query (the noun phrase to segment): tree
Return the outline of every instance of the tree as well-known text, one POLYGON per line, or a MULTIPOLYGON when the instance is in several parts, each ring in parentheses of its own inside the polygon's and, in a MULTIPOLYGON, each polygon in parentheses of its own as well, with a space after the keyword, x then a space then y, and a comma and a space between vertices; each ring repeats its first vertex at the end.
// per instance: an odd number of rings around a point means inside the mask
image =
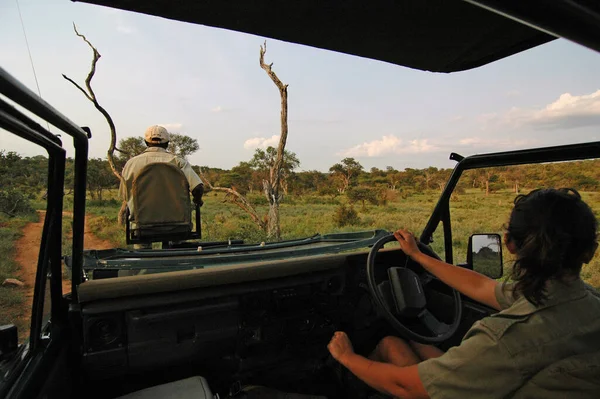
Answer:
POLYGON ((278 242, 281 238, 279 212, 279 206, 282 196, 280 192, 282 179, 282 173, 284 161, 284 155, 288 132, 288 108, 287 99, 288 95, 287 91, 288 85, 283 84, 272 69, 272 64, 265 64, 264 57, 267 48, 265 40, 264 47, 261 45, 259 60, 260 67, 266 72, 278 89, 280 96, 281 104, 280 123, 281 127, 279 144, 277 150, 277 154, 273 164, 270 168, 269 180, 263 180, 263 187, 265 195, 269 202, 269 208, 267 234, 268 238, 275 238, 278 242))
POLYGON ((352 178, 354 177, 363 170, 363 166, 357 161, 353 158, 344 158, 341 163, 337 163, 332 166, 329 170, 332 175, 341 179, 342 183, 341 192, 345 192, 350 185, 352 178))
POLYGON ((118 158, 123 164, 128 160, 142 153, 147 147, 145 143, 143 138, 138 136, 129 137, 119 140, 119 148, 123 151, 119 154, 118 158))
MULTIPOLYGON (((262 179, 266 180, 270 178, 271 169, 275 167, 275 162, 277 158, 277 150, 273 147, 269 146, 266 150, 256 149, 253 158, 248 164, 262 175, 262 179)), ((295 153, 284 150, 283 161, 280 172, 281 176, 281 185, 286 195, 287 193, 287 180, 295 168, 299 167, 300 163, 295 153)))
MULTIPOLYGON (((73 25, 74 31, 78 37, 81 37, 84 42, 92 49, 93 55, 91 67, 85 82, 86 89, 84 89, 72 79, 63 74, 62 77, 71 83, 84 94, 87 99, 92 102, 94 106, 105 118, 109 127, 110 133, 110 141, 109 148, 107 152, 107 158, 112 172, 119 181, 123 180, 120 169, 117 166, 114 159, 114 150, 120 151, 120 149, 116 147, 117 138, 116 127, 110 115, 99 103, 95 93, 92 88, 91 83, 96 70, 96 65, 101 56, 98 51, 85 36, 79 33, 74 23, 73 25)), ((119 223, 124 224, 125 222, 124 218, 126 209, 126 203, 124 200, 118 215, 119 223)))
POLYGON ((377 192, 375 189, 368 187, 352 187, 347 190, 346 194, 350 202, 351 203, 355 203, 359 201, 362 203, 362 209, 364 212, 365 208, 365 202, 367 201, 373 204, 377 204, 377 192))
POLYGON ((259 65, 266 72, 278 89, 280 94, 281 106, 280 120, 281 128, 280 138, 275 158, 273 164, 269 168, 269 174, 268 179, 263 179, 263 189, 269 203, 269 210, 266 218, 260 218, 253 205, 239 192, 232 188, 213 186, 203 173, 200 176, 208 188, 217 191, 225 191, 227 194, 227 199, 238 206, 249 214, 252 220, 262 229, 267 232, 267 239, 274 239, 279 241, 281 237, 279 214, 279 204, 282 198, 282 193, 281 195, 284 160, 284 155, 288 132, 287 116, 288 112, 287 95, 287 89, 288 85, 283 84, 272 69, 272 64, 265 64, 264 60, 264 56, 266 52, 266 41, 263 46, 260 46, 259 58, 259 65))
POLYGON ((103 200, 103 191, 110 188, 114 187, 116 183, 107 162, 99 158, 88 160, 87 187, 92 199, 103 200))
POLYGON ((425 185, 425 189, 429 189, 430 182, 433 180, 438 171, 439 170, 435 167, 427 167, 429 168, 425 169, 423 174, 424 176, 425 185))
POLYGON ((186 135, 174 133, 169 133, 169 144, 167 150, 173 154, 183 158, 187 158, 187 156, 192 154, 199 150, 199 145, 197 140, 186 135))
POLYGON ((30 203, 29 199, 20 192, 12 188, 7 189, 0 189, 0 212, 1 212, 12 218, 13 217, 20 213, 29 213, 34 211, 30 203))

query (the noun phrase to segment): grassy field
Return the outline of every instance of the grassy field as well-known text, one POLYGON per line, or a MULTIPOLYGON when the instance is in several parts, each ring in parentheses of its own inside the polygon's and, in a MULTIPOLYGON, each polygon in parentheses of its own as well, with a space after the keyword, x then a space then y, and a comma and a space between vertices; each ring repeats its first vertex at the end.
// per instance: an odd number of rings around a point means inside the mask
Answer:
MULTIPOLYGON (((354 206, 359 218, 358 222, 350 226, 338 227, 333 216, 340 204, 346 204, 345 196, 340 196, 334 199, 316 196, 288 196, 281 205, 281 227, 283 240, 310 236, 316 233, 324 233, 378 229, 394 230, 402 226, 418 234, 424 227, 438 199, 439 193, 432 191, 403 197, 399 195, 392 199, 385 205, 367 205, 364 209, 359 205, 354 206)), ((464 193, 454 196, 451 202, 451 220, 453 235, 454 264, 465 262, 468 239, 472 233, 496 233, 503 234, 515 195, 510 192, 495 192, 486 197, 481 190, 469 190, 464 193)), ((246 214, 234 205, 225 202, 222 193, 207 193, 202 211, 203 241, 224 240, 231 238, 240 238, 250 242, 259 242, 265 240, 265 234, 257 228, 246 214)), ((113 198, 103 202, 89 201, 87 213, 93 215, 89 222, 93 232, 101 238, 112 241, 117 246, 125 246, 124 227, 117 225, 117 214, 120 203, 113 198)), ((600 257, 597 253, 594 259, 589 265, 584 266, 583 275, 585 280, 596 287, 600 287, 600 257)), ((600 192, 581 193, 587 203, 591 205, 597 217, 600 216, 600 192)), ((268 207, 265 198, 258 194, 249 196, 257 206, 259 213, 266 214, 268 207)), ((439 227, 434 236, 433 248, 438 253, 443 253, 443 239, 439 227)), ((511 259, 507 256, 509 251, 504 250, 505 273, 510 269, 511 259)))

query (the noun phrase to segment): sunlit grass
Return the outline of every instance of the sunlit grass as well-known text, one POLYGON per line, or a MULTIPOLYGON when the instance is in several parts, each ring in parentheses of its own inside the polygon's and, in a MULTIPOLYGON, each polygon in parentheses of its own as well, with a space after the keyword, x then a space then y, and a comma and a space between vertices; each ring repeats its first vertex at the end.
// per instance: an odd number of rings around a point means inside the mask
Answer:
MULTIPOLYGON (((400 227, 408 229, 418 235, 424 228, 432 212, 440 194, 437 190, 395 198, 384 205, 377 206, 368 204, 365 208, 355 205, 360 220, 357 224, 340 228, 335 223, 333 215, 340 203, 347 203, 345 196, 339 196, 334 199, 316 196, 290 196, 280 205, 282 239, 291 239, 335 232, 382 229, 392 231, 400 227)), ((453 241, 453 259, 455 264, 465 262, 468 240, 472 234, 483 233, 494 233, 503 234, 512 207, 515 194, 507 191, 494 192, 487 196, 482 190, 474 189, 454 196, 450 206, 453 241)), ((224 201, 224 194, 212 192, 205 195, 202 210, 202 224, 203 240, 210 241, 233 239, 243 239, 248 242, 259 242, 266 239, 265 234, 255 225, 247 214, 236 206, 224 201)), ((90 202, 87 208, 90 226, 96 235, 111 242, 120 247, 125 247, 125 228, 117 224, 117 215, 120 204, 116 199, 103 202, 90 202)), ((597 254, 592 262, 584 267, 582 275, 587 282, 596 287, 600 287, 600 259, 597 254)), ((590 204, 597 216, 600 215, 600 193, 581 193, 585 200, 590 204)), ((444 244, 440 226, 434 235, 434 241, 431 245, 434 250, 443 257, 444 244)), ((249 198, 260 205, 256 206, 259 215, 266 215, 268 210, 266 200, 260 194, 253 194, 249 198)), ((512 260, 508 251, 504 250, 505 275, 510 268, 512 260)))

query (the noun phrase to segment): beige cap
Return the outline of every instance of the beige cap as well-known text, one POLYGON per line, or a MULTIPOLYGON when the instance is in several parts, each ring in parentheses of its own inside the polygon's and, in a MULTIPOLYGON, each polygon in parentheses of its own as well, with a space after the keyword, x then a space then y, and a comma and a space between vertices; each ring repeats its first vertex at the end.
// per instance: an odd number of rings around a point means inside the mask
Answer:
POLYGON ((158 143, 160 144, 169 142, 169 134, 167 130, 163 127, 158 125, 148 127, 145 133, 144 138, 146 142, 154 143, 158 143))

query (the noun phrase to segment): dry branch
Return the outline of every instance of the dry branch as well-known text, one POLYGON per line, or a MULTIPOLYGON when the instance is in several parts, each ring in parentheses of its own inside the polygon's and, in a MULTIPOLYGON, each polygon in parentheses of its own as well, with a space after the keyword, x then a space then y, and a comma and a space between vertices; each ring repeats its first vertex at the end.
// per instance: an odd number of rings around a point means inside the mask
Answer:
POLYGON ((256 210, 248 200, 241 194, 234 189, 225 187, 213 186, 203 173, 201 167, 199 170, 199 175, 205 186, 214 191, 226 192, 226 200, 236 205, 241 209, 250 215, 251 219, 265 232, 267 226, 265 220, 260 218, 256 210))
MULTIPOLYGON (((62 74, 63 78, 71 83, 85 95, 87 99, 93 103, 95 107, 104 117, 109 125, 110 133, 110 141, 109 148, 107 152, 107 158, 111 169, 114 175, 122 182, 122 175, 115 165, 114 156, 114 151, 116 150, 123 153, 126 153, 116 147, 117 138, 116 127, 110 115, 99 103, 91 85, 92 80, 96 71, 96 65, 101 56, 101 55, 98 51, 86 37, 86 36, 78 32, 76 25, 73 22, 73 28, 77 36, 81 38, 93 51, 93 56, 90 70, 85 80, 85 85, 86 89, 83 88, 73 80, 64 74, 62 74)), ((126 203, 124 201, 119 212, 119 223, 123 225, 125 221, 124 219, 126 203)))
POLYGON ((281 102, 281 134, 277 152, 276 160, 270 170, 269 180, 263 180, 263 185, 265 194, 269 202, 269 212, 265 218, 261 218, 251 203, 241 194, 233 188, 221 187, 213 186, 203 173, 201 169, 199 175, 205 186, 212 190, 226 193, 226 201, 231 202, 250 215, 255 224, 259 226, 262 230, 267 232, 267 237, 280 240, 279 203, 282 197, 280 193, 282 168, 284 159, 284 151, 288 133, 287 118, 287 89, 288 85, 283 84, 272 69, 272 63, 267 65, 264 61, 264 56, 266 52, 266 42, 260 48, 260 52, 259 63, 261 68, 265 70, 280 92, 281 102))
MULTIPOLYGON (((287 115, 288 111, 287 100, 287 84, 283 84, 272 69, 273 63, 269 64, 265 64, 264 60, 264 56, 266 53, 267 47, 266 40, 263 46, 260 47, 260 55, 259 60, 260 66, 269 76, 279 90, 281 101, 281 112, 280 116, 281 126, 281 132, 277 152, 277 156, 273 166, 270 171, 270 184, 273 191, 278 194, 281 180, 281 169, 283 164, 284 152, 288 134, 287 115)), ((273 201, 270 197, 268 201, 273 201)))
POLYGON ((281 237, 279 215, 279 203, 282 197, 280 190, 281 188, 281 179, 285 148, 288 132, 287 116, 288 112, 288 108, 287 99, 288 95, 287 91, 288 85, 283 84, 272 69, 273 63, 267 65, 264 61, 264 56, 267 49, 266 40, 260 48, 260 53, 259 62, 260 66, 268 75, 279 90, 281 101, 281 110, 280 117, 281 129, 280 138, 275 161, 270 170, 269 180, 263 180, 263 186, 266 198, 269 202, 268 235, 269 238, 274 237, 279 241, 281 237))

